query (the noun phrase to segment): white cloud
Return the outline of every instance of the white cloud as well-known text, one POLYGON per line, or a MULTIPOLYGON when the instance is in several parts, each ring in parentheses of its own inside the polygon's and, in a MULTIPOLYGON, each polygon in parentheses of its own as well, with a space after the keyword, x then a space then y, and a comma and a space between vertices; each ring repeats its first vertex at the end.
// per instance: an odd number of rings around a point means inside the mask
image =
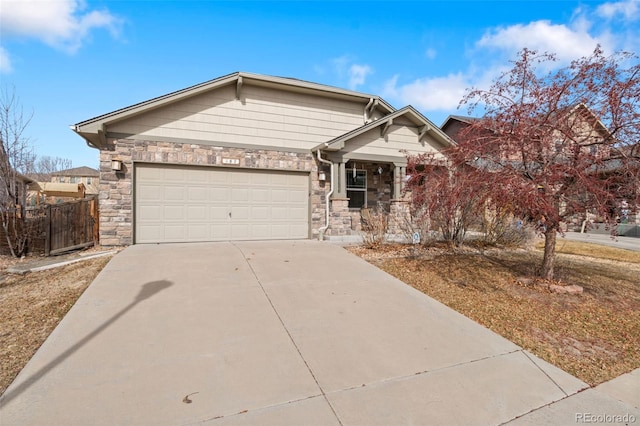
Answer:
POLYGON ((621 17, 628 21, 633 21, 640 17, 640 1, 636 0, 627 0, 618 2, 605 3, 597 7, 596 14, 603 18, 610 19, 618 17, 621 17))
POLYGON ((113 34, 117 34, 120 21, 108 11, 86 10, 86 3, 81 0, 0 0, 0 7, 3 11, 0 17, 3 36, 12 35, 37 39, 51 46, 69 53, 75 53, 82 45, 91 30, 101 28, 105 28, 113 34))
POLYGON ((12 71, 12 67, 10 59, 8 54, 4 48, 0 46, 0 73, 9 73, 12 71))
POLYGON ((525 25, 521 24, 491 29, 477 42, 477 47, 490 48, 497 48, 503 50, 511 56, 524 48, 541 52, 555 53, 560 62, 567 62, 577 58, 590 55, 599 43, 606 49, 607 38, 599 39, 592 36, 587 32, 589 24, 581 19, 576 29, 572 29, 565 25, 552 24, 551 22, 542 20, 529 23, 525 25))
POLYGON ((372 73, 372 69, 369 65, 352 64, 349 68, 349 89, 354 90, 359 86, 364 84, 367 76, 372 73))
MULTIPOLYGON (((548 64, 547 68, 566 66, 570 61, 593 54, 595 47, 599 44, 607 55, 623 47, 630 51, 638 51, 633 48, 639 46, 637 26, 629 25, 628 32, 620 28, 623 18, 629 22, 640 17, 640 0, 625 0, 620 2, 605 3, 595 9, 584 5, 576 8, 570 20, 562 25, 543 20, 487 29, 483 37, 475 43, 475 48, 467 52, 469 56, 469 65, 456 73, 450 73, 444 76, 425 76, 399 85, 398 75, 387 80, 382 91, 384 97, 403 105, 410 104, 425 112, 437 112, 454 113, 468 88, 488 89, 496 78, 512 69, 508 60, 517 60, 517 53, 524 48, 556 54, 556 64, 548 64)), ((433 52, 427 49, 425 55, 430 59, 433 52)))
POLYGON ((344 55, 336 58, 333 58, 331 61, 334 67, 335 72, 340 76, 344 75, 347 68, 348 64, 351 60, 351 59, 348 55, 344 55))
POLYGON ((373 73, 373 68, 366 64, 357 64, 350 55, 344 55, 330 60, 333 67, 333 70, 340 80, 348 79, 347 86, 352 90, 356 90, 357 87, 365 84, 368 76, 373 73))
POLYGON ((450 74, 444 77, 420 78, 406 84, 398 85, 398 77, 397 75, 388 80, 384 85, 383 92, 383 97, 400 100, 403 104, 409 104, 422 111, 444 111, 456 109, 470 84, 467 78, 463 75, 459 73, 457 74, 450 74))
POLYGON ((436 50, 432 48, 428 48, 425 52, 425 57, 429 59, 435 59, 437 55, 437 51, 436 50))

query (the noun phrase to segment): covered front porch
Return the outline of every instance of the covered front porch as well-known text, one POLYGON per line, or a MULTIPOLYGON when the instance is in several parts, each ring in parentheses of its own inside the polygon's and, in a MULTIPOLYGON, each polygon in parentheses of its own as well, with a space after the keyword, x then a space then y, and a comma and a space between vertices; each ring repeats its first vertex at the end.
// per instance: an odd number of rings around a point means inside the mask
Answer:
POLYGON ((332 165, 321 169, 320 176, 333 182, 334 189, 329 197, 329 226, 320 238, 340 239, 344 237, 361 235, 363 217, 367 218, 371 212, 381 213, 388 216, 388 229, 390 233, 397 234, 408 213, 408 201, 403 197, 406 172, 406 163, 396 163, 392 162, 360 159, 337 158, 330 156, 332 165))
POLYGON ((406 177, 407 156, 421 153, 439 151, 453 143, 446 135, 412 107, 406 107, 378 120, 372 121, 355 130, 316 147, 315 151, 318 162, 318 182, 324 189, 325 217, 323 226, 313 230, 313 236, 322 239, 354 240, 361 234, 363 219, 373 212, 386 215, 386 234, 395 239, 404 239, 406 224, 410 220, 408 199, 404 192, 406 177))

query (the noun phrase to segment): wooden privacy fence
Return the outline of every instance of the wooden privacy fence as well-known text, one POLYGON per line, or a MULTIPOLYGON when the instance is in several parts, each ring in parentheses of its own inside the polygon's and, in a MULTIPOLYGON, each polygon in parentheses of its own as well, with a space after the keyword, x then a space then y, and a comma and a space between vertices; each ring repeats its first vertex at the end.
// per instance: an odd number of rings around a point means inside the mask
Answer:
POLYGON ((96 197, 88 199, 84 199, 58 204, 44 206, 45 210, 45 255, 54 255, 62 252, 94 245, 98 240, 98 201, 96 197))
POLYGON ((27 209, 27 220, 29 228, 29 251, 43 253, 47 256, 94 245, 99 241, 99 217, 98 200, 96 196, 57 204, 50 204, 27 209))

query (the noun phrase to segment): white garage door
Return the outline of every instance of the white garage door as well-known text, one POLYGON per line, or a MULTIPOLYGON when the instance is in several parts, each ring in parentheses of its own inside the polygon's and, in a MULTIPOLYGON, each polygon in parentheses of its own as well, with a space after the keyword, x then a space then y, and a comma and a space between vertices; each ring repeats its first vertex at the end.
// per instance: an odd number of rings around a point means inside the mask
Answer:
POLYGON ((288 239, 307 239, 309 234, 309 204, 308 175, 303 173, 222 168, 182 166, 164 166, 137 164, 135 170, 135 243, 141 243, 288 239))

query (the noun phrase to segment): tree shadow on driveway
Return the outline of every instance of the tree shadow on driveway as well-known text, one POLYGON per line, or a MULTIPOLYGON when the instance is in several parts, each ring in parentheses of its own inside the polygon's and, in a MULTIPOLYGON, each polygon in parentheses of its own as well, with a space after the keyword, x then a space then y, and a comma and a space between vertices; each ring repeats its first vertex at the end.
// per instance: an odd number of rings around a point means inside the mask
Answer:
POLYGON ((6 404, 21 394, 33 384, 43 377, 67 358, 115 322, 139 303, 155 295, 161 291, 173 285, 172 281, 164 280, 148 282, 144 284, 132 302, 130 303, 114 315, 93 331, 63 352, 50 362, 25 380, 15 388, 10 387, 0 399, 0 406, 6 404))

